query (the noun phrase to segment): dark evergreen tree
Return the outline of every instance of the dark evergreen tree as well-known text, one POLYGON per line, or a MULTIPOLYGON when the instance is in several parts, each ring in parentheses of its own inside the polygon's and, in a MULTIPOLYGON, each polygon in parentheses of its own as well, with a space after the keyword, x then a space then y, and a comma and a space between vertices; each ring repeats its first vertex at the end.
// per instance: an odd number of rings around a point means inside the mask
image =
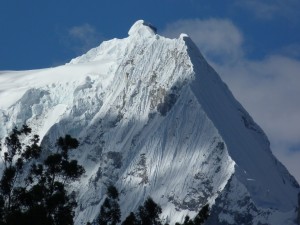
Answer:
POLYGON ((107 195, 110 199, 119 200, 119 195, 118 191, 115 186, 111 185, 110 184, 107 188, 107 195))
POLYGON ((139 222, 136 217, 134 213, 132 212, 131 212, 122 223, 121 225, 138 225, 139 223, 139 222))
MULTIPOLYGON (((209 215, 209 206, 207 203, 199 212, 193 220, 188 216, 186 216, 183 224, 182 225, 201 225, 205 223, 204 222, 208 219, 209 215)), ((174 224, 176 225, 180 225, 182 224, 179 223, 174 224)))
POLYGON ((186 216, 184 221, 183 225, 194 225, 193 219, 192 221, 189 216, 186 216))
POLYGON ((200 225, 202 224, 208 219, 209 215, 209 206, 207 203, 199 212, 195 218, 194 219, 194 225, 200 225))
POLYGON ((152 198, 150 197, 148 197, 143 206, 140 206, 138 212, 139 223, 142 225, 160 225, 162 224, 160 219, 159 217, 162 211, 160 206, 154 202, 152 198))
POLYGON ((107 189, 107 196, 102 206, 101 205, 100 213, 99 217, 98 222, 99 225, 115 225, 120 222, 121 222, 120 217, 121 219, 121 213, 118 201, 119 201, 119 194, 116 188, 112 185, 109 185, 107 189))

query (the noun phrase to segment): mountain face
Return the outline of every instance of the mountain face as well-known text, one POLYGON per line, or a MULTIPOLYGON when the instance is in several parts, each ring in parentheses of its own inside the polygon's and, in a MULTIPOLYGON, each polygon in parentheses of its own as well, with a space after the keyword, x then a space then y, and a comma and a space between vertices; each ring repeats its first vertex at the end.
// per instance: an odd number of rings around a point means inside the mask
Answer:
POLYGON ((97 218, 101 206, 104 200, 107 185, 113 182, 120 192, 120 202, 123 218, 142 204, 149 195, 163 208, 162 218, 171 224, 182 221, 186 215, 195 216, 202 206, 209 203, 212 208, 208 224, 265 224, 280 225, 297 224, 299 185, 286 169, 272 154, 267 137, 246 111, 235 99, 228 88, 205 60, 190 38, 183 34, 177 39, 170 39, 157 35, 154 27, 143 21, 138 21, 130 28, 128 38, 107 41, 65 65, 53 68, 27 71, 0 71, 0 138, 2 139, 15 125, 19 126, 26 122, 42 138, 42 144, 50 151, 59 136, 70 134, 80 140, 80 147, 71 155, 85 167, 86 172, 80 181, 73 183, 69 188, 78 194, 75 224, 80 225, 97 218))

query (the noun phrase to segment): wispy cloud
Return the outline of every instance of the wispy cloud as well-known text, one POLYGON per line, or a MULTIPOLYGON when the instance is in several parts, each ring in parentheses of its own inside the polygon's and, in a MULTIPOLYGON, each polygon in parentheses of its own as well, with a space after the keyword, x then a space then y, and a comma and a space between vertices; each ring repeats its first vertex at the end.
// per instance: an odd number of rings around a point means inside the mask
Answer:
POLYGON ((177 36, 182 32, 186 32, 198 46, 200 50, 212 65, 219 73, 222 78, 229 86, 235 96, 245 107, 255 120, 266 132, 271 142, 273 151, 287 166, 300 182, 300 153, 300 117, 300 104, 299 100, 300 92, 300 60, 287 54, 275 54, 269 55, 261 60, 252 60, 247 57, 243 47, 243 33, 231 21, 219 19, 210 19, 208 20, 189 20, 179 21, 168 25, 166 29, 163 31, 164 35, 171 37, 177 36), (296 148, 296 152, 288 151, 291 147, 296 148), (216 55, 223 60, 216 60, 216 55))
POLYGON ((279 52, 283 55, 290 56, 288 57, 298 58, 299 60, 300 56, 300 44, 294 43, 295 44, 291 44, 280 49, 279 48, 279 52))
POLYGON ((267 134, 271 142, 271 146, 273 151, 285 164, 300 183, 300 154, 300 104, 299 100, 300 92, 300 61, 292 58, 279 55, 272 55, 260 61, 249 60, 245 58, 234 65, 217 64, 211 61, 214 67, 219 73, 224 81, 228 84, 233 93, 236 97, 245 107, 255 120, 264 130, 267 134), (292 148, 296 148, 297 153, 289 151, 292 148))
POLYGON ((286 1, 278 0, 245 0, 241 1, 239 0, 235 0, 235 5, 243 8, 248 10, 256 15, 257 18, 264 19, 273 19, 279 16, 287 18, 292 19, 296 17, 299 17, 299 12, 300 2, 297 0, 284 0, 286 1))
POLYGON ((222 77, 229 85, 235 95, 251 113, 256 120, 264 129, 274 144, 288 143, 292 146, 296 145, 300 145, 300 104, 299 100, 300 92, 300 61, 286 57, 277 55, 273 55, 260 61, 253 61, 245 59, 234 65, 222 65, 213 63, 215 68, 220 73, 222 77))
POLYGON ((96 28, 89 24, 83 24, 81 25, 72 27, 68 29, 67 34, 64 39, 64 43, 70 48, 77 54, 81 54, 84 53, 93 47, 97 46, 103 40, 103 36, 96 29, 96 28))

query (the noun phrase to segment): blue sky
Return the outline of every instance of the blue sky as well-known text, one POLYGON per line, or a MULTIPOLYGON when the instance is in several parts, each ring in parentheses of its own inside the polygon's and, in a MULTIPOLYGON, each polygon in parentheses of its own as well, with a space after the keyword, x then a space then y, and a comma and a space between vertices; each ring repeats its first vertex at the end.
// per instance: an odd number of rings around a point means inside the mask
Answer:
POLYGON ((82 44, 87 48, 96 46, 103 40, 115 37, 125 37, 129 28, 135 20, 142 19, 149 21, 157 26, 159 31, 165 30, 166 26, 179 20, 192 19, 207 19, 212 18, 227 19, 231 21, 243 32, 245 40, 244 42, 248 57, 255 58, 262 58, 267 54, 280 51, 292 45, 300 46, 300 29, 297 29, 300 19, 299 13, 300 5, 297 0, 286 0, 283 8, 279 0, 268 1, 252 0, 239 1, 235 0, 222 1, 182 0, 153 0, 149 1, 137 0, 122 1, 118 0, 89 0, 85 2, 81 0, 53 0, 49 1, 29 0, 1 0, 0 15, 0 26, 1 30, 0 45, 0 69, 29 69, 46 67, 66 62, 81 53, 79 49, 82 44), (70 30, 75 27, 81 27, 88 24, 93 30, 91 39, 86 43, 75 36, 70 35, 70 30), (260 6, 260 2, 265 2, 265 5, 260 6))
POLYGON ((93 47, 97 46, 104 40, 126 37, 130 27, 137 19, 143 19, 158 27, 158 33, 170 37, 175 37, 182 33, 189 34, 207 59, 213 66, 228 85, 237 99, 241 102, 267 134, 271 141, 273 151, 279 158, 300 181, 300 50, 300 0, 229 0, 225 1, 215 0, 208 1, 200 0, 153 0, 149 1, 139 0, 86 0, 53 0, 49 1, 33 0, 0 0, 0 70, 17 70, 34 69, 55 66, 63 64, 93 47))

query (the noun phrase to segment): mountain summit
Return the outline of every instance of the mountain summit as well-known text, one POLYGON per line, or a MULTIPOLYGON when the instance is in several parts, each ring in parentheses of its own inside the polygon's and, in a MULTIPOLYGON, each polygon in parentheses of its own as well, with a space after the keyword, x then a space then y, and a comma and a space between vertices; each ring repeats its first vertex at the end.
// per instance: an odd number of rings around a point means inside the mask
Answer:
POLYGON ((156 28, 140 19, 131 27, 126 38, 107 41, 65 65, 53 68, 25 71, 8 71, 0 72, 0 138, 3 139, 9 130, 26 122, 42 138, 42 145, 46 146, 50 151, 58 137, 68 133, 79 139, 81 144, 72 156, 78 160, 86 169, 86 175, 78 182, 74 182, 70 189, 78 194, 78 203, 75 224, 80 225, 97 218, 104 199, 107 185, 114 184, 120 192, 120 202, 123 219, 143 203, 149 195, 163 208, 162 218, 171 224, 182 221, 186 215, 194 216, 207 202, 212 208, 208 224, 264 224, 281 225, 296 224, 297 217, 299 185, 286 169, 273 155, 266 135, 234 97, 215 71, 206 61, 188 35, 182 35, 177 39, 169 39, 156 34, 156 28))

